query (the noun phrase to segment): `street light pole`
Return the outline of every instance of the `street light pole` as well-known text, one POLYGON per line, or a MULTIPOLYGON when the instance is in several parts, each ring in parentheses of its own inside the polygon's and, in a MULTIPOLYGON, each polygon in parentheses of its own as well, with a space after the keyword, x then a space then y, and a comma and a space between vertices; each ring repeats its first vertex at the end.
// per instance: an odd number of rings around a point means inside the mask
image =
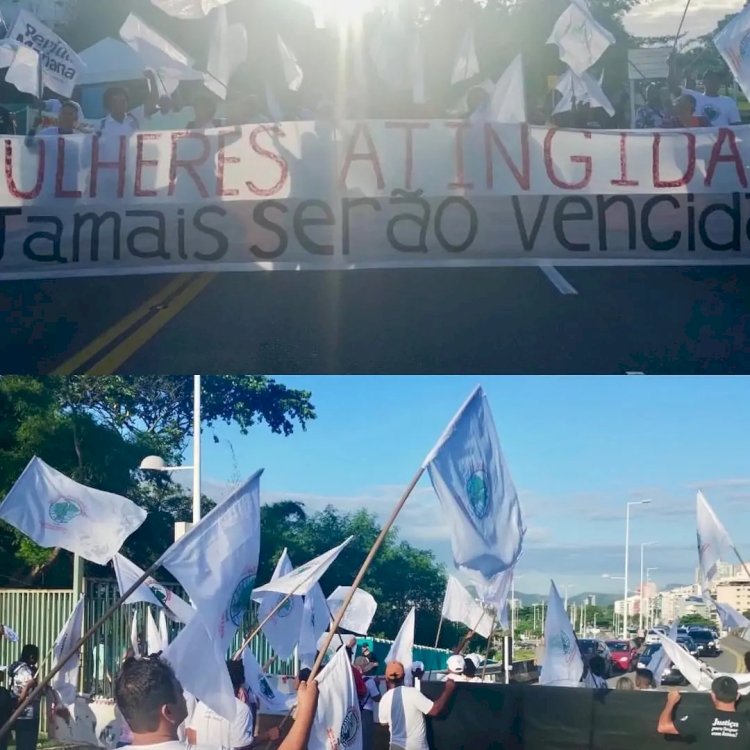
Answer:
MULTIPOLYGON (((655 618, 656 604, 655 599, 654 601, 653 610, 651 606, 651 601, 649 597, 649 617, 651 622, 650 627, 653 627, 655 618)), ((646 583, 650 582, 650 573, 654 570, 658 570, 658 567, 646 567, 646 583)))
POLYGON ((628 640, 628 635, 627 629, 628 623, 628 578, 629 556, 629 537, 630 509, 631 505, 637 505, 648 504, 652 500, 646 499, 647 500, 633 501, 626 503, 626 524, 625 547, 625 560, 624 583, 624 611, 622 636, 623 640, 628 640))
POLYGON ((649 546, 654 544, 654 542, 646 542, 640 544, 640 569, 639 610, 639 633, 643 631, 643 613, 644 597, 643 593, 644 583, 644 550, 645 546, 649 546))

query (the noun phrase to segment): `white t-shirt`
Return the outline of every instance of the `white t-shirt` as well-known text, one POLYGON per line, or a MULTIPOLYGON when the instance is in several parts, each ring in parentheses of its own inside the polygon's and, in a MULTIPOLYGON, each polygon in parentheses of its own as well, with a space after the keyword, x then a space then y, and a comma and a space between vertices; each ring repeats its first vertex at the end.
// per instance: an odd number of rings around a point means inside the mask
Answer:
POLYGON ((368 695, 367 699, 362 706, 363 710, 374 711, 375 705, 373 698, 376 698, 380 696, 380 692, 376 681, 372 678, 365 678, 364 680, 368 695))
POLYGON ((388 725, 390 730, 390 746, 406 750, 429 750, 426 732, 426 724, 424 716, 429 713, 433 706, 433 702, 416 689, 411 687, 399 686, 386 692, 379 704, 379 722, 388 725))
POLYGON ((244 747, 250 745, 253 740, 253 723, 251 711, 247 705, 236 698, 236 716, 231 722, 218 715, 204 703, 198 703, 187 726, 195 731, 197 744, 203 746, 219 747, 225 750, 244 747))
POLYGON ((140 129, 140 124, 137 118, 133 114, 127 113, 122 122, 117 121, 110 115, 108 115, 100 121, 97 128, 97 132, 103 137, 112 137, 124 135, 129 138, 140 129))
POLYGON ((695 115, 705 117, 712 127, 724 127, 742 122, 735 100, 726 95, 708 96, 703 93, 683 88, 683 93, 694 97, 696 102, 695 115))
MULTIPOLYGON (((138 750, 186 750, 186 745, 179 741, 170 741, 166 742, 147 745, 132 746, 138 748, 138 750)), ((190 746, 195 750, 216 750, 213 748, 208 748, 204 745, 190 746)))
POLYGON ((453 673, 449 672, 440 679, 444 682, 451 680, 457 682, 467 682, 468 678, 461 673, 453 673))

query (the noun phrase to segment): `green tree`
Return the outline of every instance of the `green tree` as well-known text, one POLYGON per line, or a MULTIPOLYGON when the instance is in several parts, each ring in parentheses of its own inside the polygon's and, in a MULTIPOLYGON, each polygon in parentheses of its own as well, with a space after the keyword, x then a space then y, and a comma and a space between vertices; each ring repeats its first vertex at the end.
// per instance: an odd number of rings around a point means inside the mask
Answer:
POLYGON ((696 613, 697 614, 688 614, 680 617, 680 623, 682 626, 697 625, 709 627, 713 627, 714 623, 711 619, 696 613))
MULTIPOLYGON (((124 552, 143 567, 153 561, 172 541, 174 521, 189 519, 190 501, 183 489, 164 474, 137 471, 141 459, 152 452, 161 455, 168 461, 177 462, 192 432, 192 377, 168 376, 36 379, 10 376, 0 378, 0 497, 4 496, 34 454, 72 478, 105 490, 125 495, 149 511, 146 523, 127 540, 124 552)), ((307 391, 290 389, 264 376, 208 376, 202 381, 202 412, 204 431, 219 423, 237 424, 243 434, 261 422, 276 434, 289 435, 297 427, 303 428, 316 416, 307 391)), ((70 556, 58 550, 41 549, 23 535, 3 524, 0 540, 0 570, 13 584, 67 585, 70 580, 70 556)), ((211 501, 203 498, 207 510, 211 501)))

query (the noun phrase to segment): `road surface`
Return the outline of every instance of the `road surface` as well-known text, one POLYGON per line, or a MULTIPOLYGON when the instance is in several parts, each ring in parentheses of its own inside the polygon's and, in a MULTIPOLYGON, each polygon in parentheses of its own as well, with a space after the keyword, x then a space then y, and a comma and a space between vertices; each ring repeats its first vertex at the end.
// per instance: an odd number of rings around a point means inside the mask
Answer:
POLYGON ((64 374, 239 372, 294 373, 622 373, 626 372, 720 374, 750 372, 750 267, 638 267, 630 268, 560 268, 560 273, 534 268, 388 270, 384 271, 235 273, 0 282, 0 371, 5 373, 64 374))

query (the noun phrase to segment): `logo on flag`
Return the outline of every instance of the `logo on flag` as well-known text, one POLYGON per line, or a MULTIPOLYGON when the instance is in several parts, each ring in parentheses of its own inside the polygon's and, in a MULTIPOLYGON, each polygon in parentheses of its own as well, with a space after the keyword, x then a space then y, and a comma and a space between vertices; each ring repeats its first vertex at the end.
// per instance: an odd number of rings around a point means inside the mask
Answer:
POLYGON ((339 744, 346 747, 352 744, 356 738, 359 728, 359 719, 357 711, 353 707, 349 707, 342 723, 339 740, 339 744))
POLYGON ((487 483, 487 477, 483 468, 472 473, 466 484, 466 488, 470 506, 475 516, 480 520, 487 516, 489 509, 489 493, 487 483))
POLYGON ((243 615, 250 609, 251 603, 251 596, 255 581, 255 571, 253 573, 244 577, 235 588, 228 608, 225 614, 225 618, 232 622, 235 626, 239 627, 242 621, 243 615))
POLYGON ((292 611, 294 607, 293 599, 287 598, 276 614, 276 617, 283 618, 288 617, 292 611))
POLYGON ((170 593, 164 587, 152 580, 149 580, 146 584, 149 589, 161 605, 165 605, 170 597, 170 593))
POLYGON ((272 701, 274 700, 275 696, 274 692, 267 680, 266 677, 261 675, 259 679, 259 684, 261 693, 267 700, 272 701))
POLYGON ((82 513, 80 506, 74 501, 68 498, 61 498, 49 505, 49 516, 54 523, 62 525, 67 524, 82 513))
POLYGON ((575 652, 572 647, 572 642, 566 632, 560 632, 553 635, 549 640, 549 648, 560 652, 571 661, 575 652))

